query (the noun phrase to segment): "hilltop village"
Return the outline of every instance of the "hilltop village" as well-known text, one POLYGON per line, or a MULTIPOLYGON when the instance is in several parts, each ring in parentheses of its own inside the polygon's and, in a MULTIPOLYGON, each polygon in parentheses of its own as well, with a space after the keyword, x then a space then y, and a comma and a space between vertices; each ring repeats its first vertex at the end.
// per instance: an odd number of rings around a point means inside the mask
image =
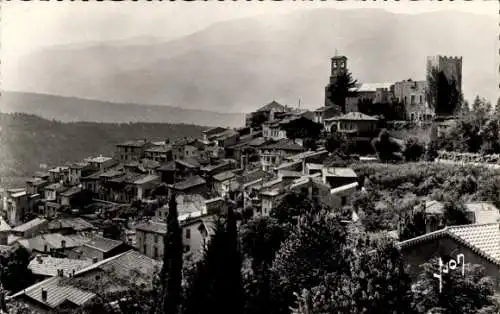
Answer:
MULTIPOLYGON (((132 275, 135 283, 151 288, 164 260, 165 237, 167 233, 167 218, 170 206, 176 206, 182 235, 184 261, 195 262, 201 260, 214 232, 214 224, 218 217, 227 215, 229 210, 235 213, 240 227, 252 219, 274 216, 295 194, 302 201, 314 202, 331 208, 342 216, 342 223, 353 228, 371 229, 364 219, 367 211, 359 202, 359 197, 371 189, 376 180, 365 171, 360 171, 365 165, 387 161, 386 140, 399 146, 399 150, 390 151, 399 162, 411 161, 409 144, 402 139, 383 134, 392 120, 387 118, 387 103, 403 108, 404 116, 393 120, 404 120, 422 129, 433 124, 438 138, 456 122, 456 117, 443 115, 428 104, 429 81, 407 80, 391 83, 358 84, 350 87, 340 96, 330 89, 346 77, 348 59, 342 55, 331 58, 331 76, 325 91, 325 104, 314 111, 281 104, 274 100, 247 115, 246 126, 236 129, 217 127, 204 130, 199 137, 172 141, 168 140, 133 139, 124 143, 116 143, 115 156, 94 155, 78 162, 41 169, 22 187, 3 191, 0 207, 0 252, 13 252, 21 248, 29 254, 27 267, 32 281, 4 296, 4 302, 17 304, 30 310, 46 313, 63 309, 76 310, 95 300, 102 291, 116 286, 97 287, 103 277, 108 276, 123 288, 132 275), (79 287, 70 283, 78 279, 79 287)), ((448 203, 442 198, 421 197, 411 207, 423 212, 423 233, 401 239, 403 227, 397 223, 388 227, 384 232, 369 232, 375 236, 384 235, 397 243, 407 264, 415 269, 435 256, 436 246, 451 256, 464 252, 465 259, 485 267, 487 275, 498 280, 500 267, 500 214, 493 201, 487 197, 471 199, 463 205, 469 223, 453 225, 444 224, 448 203)), ((461 91, 462 58, 428 57, 428 72, 439 67, 461 91)), ((445 160, 452 162, 451 152, 437 151, 433 161, 445 160)), ((491 155, 491 164, 498 161, 491 155)), ((472 155, 462 154, 471 161, 472 155)))

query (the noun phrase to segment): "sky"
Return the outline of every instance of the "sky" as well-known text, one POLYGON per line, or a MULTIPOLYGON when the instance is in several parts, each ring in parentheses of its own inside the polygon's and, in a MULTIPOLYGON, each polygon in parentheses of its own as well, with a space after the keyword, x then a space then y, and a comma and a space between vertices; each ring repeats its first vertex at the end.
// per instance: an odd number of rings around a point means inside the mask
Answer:
POLYGON ((220 1, 210 0, 189 2, 185 1, 121 2, 91 2, 17 1, 2 2, 1 16, 2 20, 1 37, 3 59, 10 59, 48 46, 90 42, 127 39, 144 36, 156 37, 165 40, 186 35, 202 29, 215 22, 264 14, 285 14, 298 10, 327 7, 341 9, 380 8, 397 13, 412 14, 442 10, 455 10, 497 16, 499 11, 497 0, 449 1, 426 0, 422 1, 360 1, 356 0, 342 1, 327 0, 297 1, 286 0, 282 1, 220 1))

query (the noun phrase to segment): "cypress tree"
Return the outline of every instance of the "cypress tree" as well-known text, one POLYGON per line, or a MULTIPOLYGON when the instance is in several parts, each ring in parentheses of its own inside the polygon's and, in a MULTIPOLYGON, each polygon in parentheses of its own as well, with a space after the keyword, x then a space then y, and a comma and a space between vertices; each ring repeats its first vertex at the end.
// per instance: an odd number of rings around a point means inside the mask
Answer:
POLYGON ((160 311, 165 314, 178 314, 181 302, 181 290, 182 278, 183 256, 182 231, 178 219, 177 205, 175 197, 175 193, 172 192, 169 202, 169 210, 166 219, 167 232, 164 239, 164 251, 163 264, 161 278, 163 286, 163 290, 160 311))
POLYGON ((237 228, 236 218, 232 204, 229 204, 227 215, 226 229, 227 249, 227 269, 229 273, 227 277, 227 295, 231 297, 227 298, 233 301, 228 303, 232 308, 228 308, 230 313, 241 313, 243 310, 243 284, 241 271, 242 265, 238 235, 237 228))

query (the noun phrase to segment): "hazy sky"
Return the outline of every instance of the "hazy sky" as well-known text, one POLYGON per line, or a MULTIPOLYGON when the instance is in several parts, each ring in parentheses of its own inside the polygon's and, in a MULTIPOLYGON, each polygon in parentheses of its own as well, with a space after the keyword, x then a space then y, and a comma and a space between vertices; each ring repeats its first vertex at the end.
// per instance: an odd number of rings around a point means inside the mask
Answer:
POLYGON ((393 12, 411 14, 441 10, 456 10, 498 16, 498 0, 452 1, 399 1, 377 2, 351 0, 343 2, 335 1, 290 1, 229 1, 219 2, 212 0, 205 2, 200 1, 188 2, 184 1, 122 2, 58 2, 32 1, 28 2, 12 1, 2 3, 2 59, 6 60, 46 46, 80 42, 116 40, 141 36, 149 36, 169 39, 196 31, 218 21, 262 14, 279 14, 304 9, 325 7, 343 9, 366 8, 382 8, 393 12))

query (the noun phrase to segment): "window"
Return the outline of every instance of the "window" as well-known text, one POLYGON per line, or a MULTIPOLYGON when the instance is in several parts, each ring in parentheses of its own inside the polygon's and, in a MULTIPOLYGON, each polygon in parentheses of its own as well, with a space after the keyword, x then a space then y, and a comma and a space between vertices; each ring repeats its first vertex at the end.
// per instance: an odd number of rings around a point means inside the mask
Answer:
POLYGON ((189 228, 185 230, 185 235, 186 239, 190 239, 190 235, 191 235, 190 233, 190 229, 189 228))
POLYGON ((415 104, 415 97, 416 99, 415 95, 411 95, 411 104, 415 104))
POLYGON ((341 206, 345 206, 347 204, 347 200, 346 196, 342 196, 341 199, 341 206))
POLYGON ((419 103, 422 104, 423 102, 423 97, 421 94, 419 97, 419 103))
POLYGON ((147 252, 147 246, 145 243, 143 246, 143 252, 142 253, 146 255, 148 254, 146 254, 147 252))
POLYGON ((158 248, 156 247, 154 247, 154 254, 153 258, 155 259, 158 258, 158 248))
POLYGON ((154 239, 155 243, 158 243, 158 235, 154 235, 154 239))

